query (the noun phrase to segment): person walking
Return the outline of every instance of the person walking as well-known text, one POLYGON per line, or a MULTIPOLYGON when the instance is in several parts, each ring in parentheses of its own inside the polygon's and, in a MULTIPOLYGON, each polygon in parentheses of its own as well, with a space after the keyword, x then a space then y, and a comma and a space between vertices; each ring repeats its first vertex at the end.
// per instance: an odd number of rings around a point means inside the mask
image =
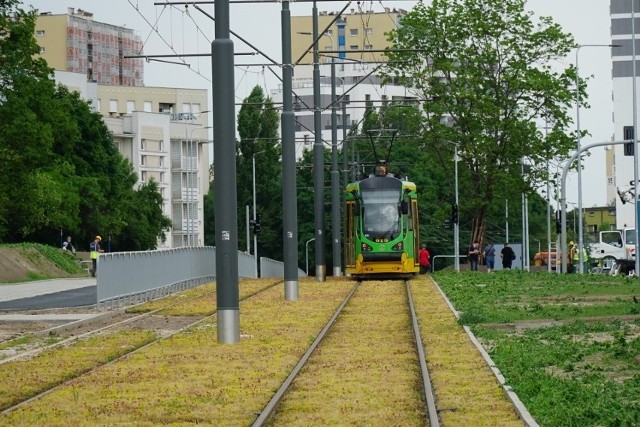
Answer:
POLYGON ((579 261, 579 257, 575 243, 572 241, 569 242, 568 253, 568 258, 567 273, 573 273, 575 272, 575 268, 579 261))
POLYGON ((427 249, 426 244, 422 244, 419 253, 420 272, 421 274, 425 274, 429 271, 430 267, 430 254, 428 250, 427 249))
POLYGON ((67 236, 66 240, 62 245, 62 250, 66 250, 75 253, 76 251, 72 243, 71 242, 71 236, 67 236))
POLYGON ((468 256, 470 263, 471 267, 471 271, 476 271, 478 270, 478 266, 480 251, 480 247, 478 241, 474 241, 472 245, 471 245, 469 249, 468 256))
POLYGON ((493 271, 495 264, 495 248, 492 242, 490 240, 485 248, 484 253, 488 273, 491 273, 493 271))
POLYGON ((505 242, 501 252, 502 263, 503 269, 511 269, 513 260, 515 260, 516 257, 514 252, 512 248, 508 245, 508 242, 505 242))
POLYGON ((100 244, 101 242, 101 238, 98 234, 90 244, 90 257, 92 261, 92 268, 91 273, 92 277, 96 277, 97 271, 97 264, 98 254, 104 252, 101 248, 100 244))

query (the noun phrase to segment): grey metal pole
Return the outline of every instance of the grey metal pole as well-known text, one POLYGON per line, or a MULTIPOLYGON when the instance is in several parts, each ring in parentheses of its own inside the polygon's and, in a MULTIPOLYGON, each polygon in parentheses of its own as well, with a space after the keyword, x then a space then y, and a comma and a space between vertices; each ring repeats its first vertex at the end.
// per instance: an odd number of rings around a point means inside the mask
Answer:
POLYGON ((638 198, 638 151, 637 136, 638 132, 637 121, 637 90, 636 47, 635 20, 635 0, 631 0, 631 20, 632 42, 632 100, 633 106, 632 111, 633 117, 634 157, 634 183, 635 213, 635 269, 636 277, 640 277, 640 244, 639 240, 640 232, 639 216, 640 212, 640 208, 638 198))
MULTIPOLYGON (((454 248, 455 256, 454 261, 455 271, 460 273, 460 264, 459 229, 459 221, 455 221, 453 225, 454 227, 454 248)), ((458 144, 454 144, 454 181, 455 203, 459 210, 459 202, 458 179, 458 144)))
MULTIPOLYGON (((546 188, 547 194, 547 270, 550 274, 552 272, 551 259, 551 221, 550 214, 551 216, 550 193, 550 182, 547 176, 546 188)), ((549 161, 547 161, 547 173, 549 173, 549 161)), ((557 250, 556 255, 557 257, 557 250)))
MULTIPOLYGON (((578 218, 578 243, 579 267, 577 271, 582 274, 583 272, 583 232, 582 225, 583 221, 582 214, 582 181, 581 160, 581 156, 578 156, 577 160, 578 176, 578 211, 579 209, 578 218)), ((579 52, 582 46, 578 46, 576 50, 576 126, 577 152, 580 153, 581 139, 580 131, 579 102, 579 70, 578 66, 579 52)))
POLYGON ((308 244, 316 239, 314 238, 310 238, 305 244, 305 253, 306 265, 306 269, 307 277, 309 274, 309 266, 308 257, 309 259, 308 252, 308 244))
POLYGON ((281 13, 283 77, 283 111, 281 117, 282 147, 282 164, 283 218, 283 243, 285 299, 289 301, 297 301, 299 297, 298 282, 298 241, 296 172, 295 143, 295 119, 292 100, 293 93, 292 86, 292 78, 293 72, 291 54, 291 18, 288 0, 283 0, 281 13))
POLYGON ((313 46, 313 85, 314 107, 314 145, 313 149, 314 165, 314 213, 315 217, 316 281, 325 282, 326 269, 324 257, 324 152, 322 141, 322 134, 320 102, 321 97, 320 90, 320 77, 318 43, 318 15, 317 2, 314 0, 312 9, 313 21, 313 37, 315 42, 313 46))
POLYGON ((341 245, 340 232, 341 228, 340 217, 340 200, 338 159, 337 136, 337 116, 335 78, 335 60, 332 56, 331 61, 331 100, 332 104, 331 113, 332 139, 332 159, 331 182, 332 218, 332 241, 333 263, 333 274, 336 278, 342 275, 341 260, 341 245))
MULTIPOLYGON (((343 133, 342 139, 343 163, 344 174, 343 177, 343 187, 345 190, 349 180, 348 173, 348 167, 349 163, 348 161, 347 138, 347 130, 346 107, 346 103, 343 98, 341 101, 342 127, 343 133)), ((343 83, 343 88, 342 92, 344 93, 344 80, 343 83)))
MULTIPOLYGON (((579 273, 584 273, 584 269, 583 250, 584 246, 583 229, 583 215, 582 192, 582 182, 581 159, 579 156, 577 160, 578 180, 578 247, 577 247, 579 259, 579 273)), ((585 44, 583 45, 578 45, 576 49, 576 74, 575 78, 576 104, 576 139, 577 151, 580 152, 581 141, 580 120, 579 85, 579 52, 582 47, 610 47, 613 45, 601 44, 585 44)), ((635 154, 634 159, 637 163, 637 157, 635 154)), ((635 0, 632 0, 632 7, 635 0)), ((633 27, 633 18, 632 20, 632 29, 633 27)), ((633 61, 634 67, 635 65, 635 61, 633 61)))
POLYGON ((612 145, 620 145, 625 143, 628 141, 609 141, 607 142, 594 143, 583 147, 578 151, 568 160, 563 169, 560 183, 561 187, 560 205, 561 213, 560 219, 561 223, 561 236, 560 240, 562 259, 562 272, 567 273, 567 241, 566 218, 566 177, 571 165, 576 159, 580 157, 582 151, 586 151, 594 147, 612 145))
POLYGON ((229 0, 217 0, 214 6, 216 24, 215 29, 215 38, 211 43, 212 57, 212 82, 213 104, 215 170, 216 170, 215 193, 216 290, 217 315, 217 335, 219 343, 228 344, 235 344, 239 342, 239 305, 238 262, 236 161, 234 87, 234 50, 233 43, 229 36, 229 0))
POLYGON ((249 205, 246 205, 246 210, 245 208, 246 214, 246 253, 249 254, 251 253, 250 248, 250 209, 249 205))
MULTIPOLYGON (((257 153, 252 154, 252 184, 253 206, 253 220, 255 225, 257 217, 256 187, 256 171, 255 158, 257 153)), ((254 267, 255 277, 257 278, 259 277, 258 266, 258 256, 257 235, 254 228, 253 238, 254 252, 254 267)))
POLYGON ((524 250, 525 258, 524 258, 526 266, 526 271, 530 271, 530 259, 531 261, 530 252, 530 242, 529 225, 528 202, 528 197, 525 193, 525 202, 524 206, 525 210, 525 230, 526 242, 524 250))
POLYGON ((505 199, 505 242, 509 242, 509 231, 508 212, 508 199, 505 199))

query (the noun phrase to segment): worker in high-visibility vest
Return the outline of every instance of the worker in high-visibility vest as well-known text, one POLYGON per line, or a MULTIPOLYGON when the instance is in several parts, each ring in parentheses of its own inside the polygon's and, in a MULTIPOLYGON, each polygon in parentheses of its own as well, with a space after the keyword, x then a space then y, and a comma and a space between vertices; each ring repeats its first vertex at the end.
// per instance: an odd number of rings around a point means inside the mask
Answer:
POLYGON ((98 234, 90 244, 90 257, 92 261, 92 268, 91 273, 92 277, 95 277, 97 273, 97 264, 98 254, 105 251, 102 250, 100 245, 101 241, 101 238, 98 234))
MULTIPOLYGON (((579 251, 578 247, 574 245, 573 248, 573 254, 572 258, 575 271, 574 272, 578 273, 580 268, 579 251)), ((584 246, 583 246, 582 250, 583 260, 583 270, 584 272, 588 272, 588 254, 584 246)))

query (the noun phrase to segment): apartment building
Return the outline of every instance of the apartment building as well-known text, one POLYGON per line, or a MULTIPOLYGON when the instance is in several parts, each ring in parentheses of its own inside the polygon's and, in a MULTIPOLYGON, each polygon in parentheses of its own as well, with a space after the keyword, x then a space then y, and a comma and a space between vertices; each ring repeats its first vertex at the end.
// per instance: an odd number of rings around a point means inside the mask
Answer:
POLYGON ((53 14, 49 12, 41 12, 37 17, 34 35, 40 48, 40 54, 53 69, 84 74, 89 81, 94 81, 102 85, 140 86, 144 85, 143 60, 124 57, 142 54, 143 41, 133 30, 95 21, 92 13, 81 9, 68 8, 67 14, 53 14))
POLYGON ((138 177, 137 186, 154 179, 159 185, 159 190, 163 198, 162 212, 171 219, 173 224, 165 242, 159 242, 159 248, 168 248, 203 245, 203 196, 209 189, 209 150, 206 144, 211 142, 208 136, 208 90, 143 86, 143 60, 125 59, 127 55, 141 54, 142 41, 132 30, 94 21, 92 13, 79 9, 69 8, 66 14, 55 15, 47 12, 38 14, 34 36, 41 48, 41 55, 55 71, 55 79, 91 102, 95 110, 101 113, 121 153, 130 161, 138 177))
MULTIPOLYGON (((322 32, 327 27, 325 34, 319 39, 318 51, 336 51, 336 55, 339 59, 357 61, 374 61, 383 60, 384 56, 378 51, 390 46, 385 34, 398 27, 401 19, 407 12, 402 9, 391 9, 387 8, 382 12, 364 11, 351 8, 336 19, 339 12, 319 12, 318 21, 318 31, 322 32)), ((292 57, 295 62, 307 51, 313 41, 312 37, 308 33, 312 32, 312 16, 291 16, 292 44, 292 57)), ((299 63, 310 64, 314 58, 310 50, 299 63)))
MULTIPOLYGON (((336 96, 341 98, 341 102, 336 104, 337 112, 338 143, 342 144, 343 136, 354 126, 358 126, 364 118, 367 103, 379 109, 385 102, 415 100, 416 96, 404 86, 389 84, 383 86, 375 70, 385 58, 379 51, 387 47, 386 34, 399 25, 399 21, 406 12, 401 9, 388 9, 383 12, 357 12, 352 9, 345 14, 339 17, 320 39, 318 49, 322 51, 335 51, 335 54, 323 54, 320 59, 320 98, 318 102, 321 112, 321 127, 322 139, 326 146, 331 143, 331 91, 332 87, 331 70, 331 62, 333 58, 335 70, 335 88, 336 96)), ((312 54, 308 53, 295 68, 292 86, 295 117, 296 159, 301 158, 304 150, 312 150, 315 138, 314 127, 314 111, 312 54)), ((295 62, 307 49, 313 40, 309 33, 312 27, 312 16, 298 16, 292 18, 292 58, 295 62)), ((318 17, 319 31, 323 30, 337 17, 335 12, 320 12, 318 17)), ((282 102, 282 85, 270 93, 275 103, 282 102)))

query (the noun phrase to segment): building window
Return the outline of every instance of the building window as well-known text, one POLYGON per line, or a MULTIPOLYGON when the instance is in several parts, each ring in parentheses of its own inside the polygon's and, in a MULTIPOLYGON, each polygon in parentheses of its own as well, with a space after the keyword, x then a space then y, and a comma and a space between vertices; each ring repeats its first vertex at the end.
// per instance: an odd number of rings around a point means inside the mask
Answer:
POLYGON ((329 29, 327 30, 326 30, 325 34, 329 36, 332 36, 333 34, 333 30, 329 29))
POLYGON ((371 35, 373 33, 373 29, 370 27, 366 27, 368 28, 364 28, 364 33, 367 35, 371 35))
POLYGON ((373 48, 374 47, 370 44, 365 44, 364 46, 364 50, 372 50, 373 48))
POLYGON ((46 49, 44 46, 41 46, 40 49, 40 53, 42 53, 40 54, 45 53, 46 49))
POLYGON ((112 98, 109 102, 109 113, 117 113, 118 111, 118 100, 114 100, 112 98))
POLYGON ((163 183, 165 182, 165 174, 164 172, 160 172, 160 182, 163 183))
POLYGON ((191 105, 191 112, 197 116, 201 112, 201 108, 199 103, 194 103, 192 104, 191 105))
POLYGON ((144 112, 152 112, 152 102, 150 101, 144 101, 143 108, 144 112))
POLYGON ((182 106, 182 112, 185 113, 191 113, 191 104, 187 103, 183 103, 182 106))
POLYGON ((141 155, 140 158, 140 165, 144 166, 146 163, 146 157, 145 155, 141 155))
POLYGON ((36 30, 36 37, 41 37, 45 36, 45 30, 36 30))
POLYGON ((146 182, 147 176, 147 171, 141 171, 141 182, 146 182))
POLYGON ((350 36, 358 36, 358 30, 357 28, 353 28, 349 30, 350 34, 350 36))
POLYGON ((145 150, 146 148, 146 139, 141 139, 140 142, 140 148, 141 150, 145 150))
POLYGON ((127 113, 130 114, 135 110, 135 101, 132 100, 128 100, 127 103, 127 113))
POLYGON ((96 111, 100 112, 101 110, 101 101, 102 100, 98 99, 96 101, 96 111))
POLYGON ((351 45, 350 48, 350 50, 358 50, 358 45, 351 45))

